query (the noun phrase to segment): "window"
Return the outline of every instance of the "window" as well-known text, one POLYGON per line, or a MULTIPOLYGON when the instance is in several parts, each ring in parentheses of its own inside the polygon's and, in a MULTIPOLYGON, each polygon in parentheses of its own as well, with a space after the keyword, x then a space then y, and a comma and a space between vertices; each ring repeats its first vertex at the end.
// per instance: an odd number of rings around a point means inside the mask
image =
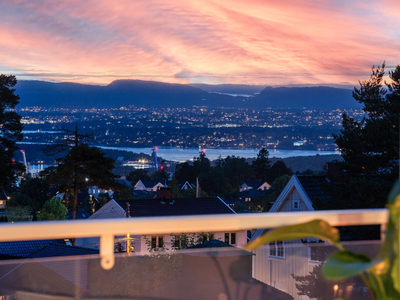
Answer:
POLYGON ((293 203, 292 209, 295 211, 299 211, 300 207, 300 200, 293 200, 292 205, 293 203))
POLYGON ((164 240, 163 236, 152 236, 151 239, 151 249, 161 248, 164 247, 164 240))
POLYGON ((236 244, 236 233, 225 233, 224 238, 225 236, 225 243, 230 244, 236 244))
POLYGON ((236 233, 231 233, 231 244, 236 244, 236 233))
POLYGON ((229 233, 225 233, 225 243, 229 244, 229 233))
POLYGON ((269 257, 282 258, 286 257, 285 256, 285 252, 284 245, 283 241, 277 241, 273 242, 270 242, 269 245, 269 257))
POLYGON ((179 235, 175 235, 174 240, 174 248, 179 248, 180 246, 180 242, 181 236, 179 235))

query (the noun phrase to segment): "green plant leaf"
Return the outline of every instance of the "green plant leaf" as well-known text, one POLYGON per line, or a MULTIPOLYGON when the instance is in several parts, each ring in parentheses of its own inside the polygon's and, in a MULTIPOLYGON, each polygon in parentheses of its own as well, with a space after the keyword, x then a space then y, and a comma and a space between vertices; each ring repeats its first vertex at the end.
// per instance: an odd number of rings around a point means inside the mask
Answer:
POLYGON ((275 241, 288 240, 293 240, 305 238, 317 238, 333 243, 341 249, 341 245, 338 245, 339 237, 339 233, 338 229, 330 225, 326 221, 320 220, 314 220, 309 222, 281 227, 268 232, 252 242, 246 245, 245 248, 251 250, 256 249, 265 244, 271 242, 275 241))
POLYGON ((382 261, 383 260, 372 261, 367 255, 361 254, 356 254, 346 250, 344 250, 335 253, 328 258, 324 264, 322 268, 322 275, 329 279, 333 279, 338 280, 348 278, 359 274, 369 269, 382 261))

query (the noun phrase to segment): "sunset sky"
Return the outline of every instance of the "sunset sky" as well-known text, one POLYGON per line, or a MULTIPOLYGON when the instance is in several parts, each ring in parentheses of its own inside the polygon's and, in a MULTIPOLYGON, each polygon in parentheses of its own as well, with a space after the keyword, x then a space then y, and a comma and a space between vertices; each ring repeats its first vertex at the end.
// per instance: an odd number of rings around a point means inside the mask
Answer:
POLYGON ((184 83, 223 83, 275 85, 298 84, 345 83, 355 84, 358 79, 368 79, 372 65, 379 65, 385 60, 389 69, 400 63, 400 0, 379 1, 343 0, 288 1, 244 0, 120 0, 48 1, 0 0, 0 73, 17 75, 18 79, 29 79, 100 84, 107 84, 116 79, 134 79, 184 83))

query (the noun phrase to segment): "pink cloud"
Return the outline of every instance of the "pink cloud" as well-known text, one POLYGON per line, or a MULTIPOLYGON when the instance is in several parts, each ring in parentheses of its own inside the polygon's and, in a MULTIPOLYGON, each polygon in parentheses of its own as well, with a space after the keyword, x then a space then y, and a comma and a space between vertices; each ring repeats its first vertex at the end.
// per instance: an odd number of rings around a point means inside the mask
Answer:
POLYGON ((259 0, 241 1, 237 0, 215 1, 156 1, 94 1, 0 1, 5 9, 0 14, 3 21, 0 25, 0 65, 3 69, 41 79, 107 84, 111 81, 120 78, 127 78, 173 82, 244 83, 263 84, 316 83, 354 82, 368 75, 370 67, 385 60, 392 65, 399 63, 400 35, 400 21, 387 19, 398 7, 397 2, 389 0, 385 11, 378 5, 366 5, 362 2, 310 1, 269 1, 259 0))

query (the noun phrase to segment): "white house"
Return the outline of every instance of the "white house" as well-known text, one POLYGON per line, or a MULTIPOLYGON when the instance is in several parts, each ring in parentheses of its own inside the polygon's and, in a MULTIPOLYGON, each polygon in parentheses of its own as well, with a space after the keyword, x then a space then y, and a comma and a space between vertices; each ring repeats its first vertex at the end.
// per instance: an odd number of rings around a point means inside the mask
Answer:
POLYGON ((268 190, 271 186, 265 181, 252 181, 248 180, 242 182, 239 187, 239 192, 247 191, 248 190, 253 189, 261 191, 268 190))
MULTIPOLYGON (((129 205, 129 218, 142 217, 172 216, 187 215, 231 214, 236 214, 223 200, 218 198, 190 198, 168 199, 144 199, 124 200, 119 201, 111 200, 105 205, 88 218, 88 220, 94 219, 127 218, 126 214, 127 205, 129 205)), ((130 236, 131 240, 131 245, 134 249, 134 252, 138 254, 146 254, 152 249, 163 248, 173 250, 180 247, 180 242, 182 233, 172 233, 168 235, 150 236, 130 236)), ((233 232, 195 233, 191 235, 196 239, 202 239, 203 241, 211 239, 217 239, 235 246, 242 247, 247 244, 247 230, 233 232)), ((80 246, 98 248, 99 242, 99 238, 83 238, 77 240, 77 245, 80 246)), ((122 249, 125 249, 125 242, 121 242, 122 249)), ((116 242, 121 241, 125 237, 119 237, 116 242)))
POLYGON ((134 189, 137 190, 145 190, 151 192, 156 192, 159 188, 166 187, 167 187, 167 181, 165 180, 140 180, 134 185, 134 189))
MULTIPOLYGON (((307 296, 297 294, 298 291, 295 285, 295 281, 292 275, 301 276, 307 275, 312 271, 314 267, 322 263, 311 256, 311 245, 315 245, 318 241, 311 238, 306 241, 300 241, 300 240, 288 242, 277 241, 261 247, 253 252, 256 254, 253 258, 253 277, 263 282, 290 294, 296 300, 309 300, 307 296)), ((327 182, 325 177, 321 176, 299 176, 293 175, 271 208, 269 213, 287 212, 294 211, 314 211, 312 200, 313 197, 330 197, 324 194, 319 184, 327 182)), ((252 241, 264 233, 266 229, 258 229, 252 237, 252 241)))

